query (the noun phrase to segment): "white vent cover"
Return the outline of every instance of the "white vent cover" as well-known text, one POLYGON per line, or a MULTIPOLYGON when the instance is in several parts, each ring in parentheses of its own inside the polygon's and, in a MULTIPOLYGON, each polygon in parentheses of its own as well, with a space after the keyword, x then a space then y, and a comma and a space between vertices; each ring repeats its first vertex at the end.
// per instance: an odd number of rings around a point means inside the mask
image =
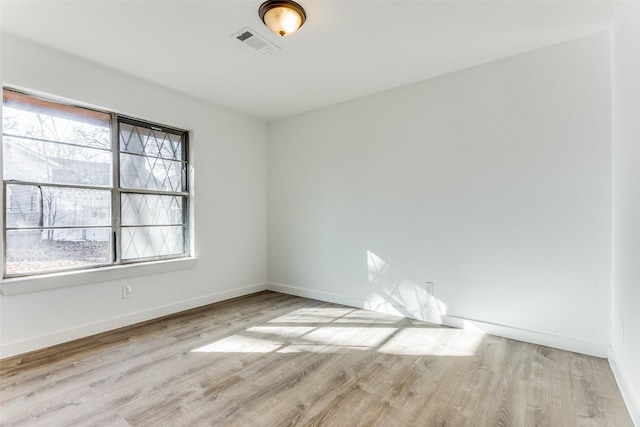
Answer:
POLYGON ((253 30, 247 27, 243 29, 232 35, 234 37, 243 43, 249 46, 259 52, 263 54, 271 53, 275 50, 280 49, 278 46, 270 42, 258 34, 253 30))

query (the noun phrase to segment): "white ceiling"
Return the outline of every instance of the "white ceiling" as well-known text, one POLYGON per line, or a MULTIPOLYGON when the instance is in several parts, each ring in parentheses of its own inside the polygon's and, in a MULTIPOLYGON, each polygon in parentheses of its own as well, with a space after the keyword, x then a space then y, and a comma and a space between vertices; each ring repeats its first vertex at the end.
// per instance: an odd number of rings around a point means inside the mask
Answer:
POLYGON ((272 120, 410 83, 599 31, 609 26, 617 3, 612 1, 431 1, 299 0, 307 12, 307 22, 297 33, 283 39, 269 32, 256 15, 262 0, 138 1, 56 1, 2 0, 0 12, 2 31, 58 49, 261 119, 272 120), (273 54, 262 55, 230 36, 248 26, 282 48, 273 54))

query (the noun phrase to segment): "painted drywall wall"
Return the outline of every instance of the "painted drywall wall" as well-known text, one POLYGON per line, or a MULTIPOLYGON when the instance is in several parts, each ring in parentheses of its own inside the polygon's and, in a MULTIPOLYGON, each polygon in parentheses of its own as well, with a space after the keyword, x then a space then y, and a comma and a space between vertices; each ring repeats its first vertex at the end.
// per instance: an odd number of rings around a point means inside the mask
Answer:
POLYGON ((621 2, 615 18, 612 29, 613 133, 612 256, 612 365, 625 399, 636 424, 640 426, 640 329, 640 130, 640 2, 621 2))
POLYGON ((194 267, 185 270, 127 278, 133 289, 133 298, 121 299, 121 280, 94 283, 54 290, 17 295, 0 296, 0 341, 3 357, 115 327, 264 288, 266 277, 266 124, 146 82, 4 34, 2 38, 2 84, 9 84, 63 97, 136 117, 191 130, 194 186, 195 252, 198 258, 194 267))
POLYGON ((268 266, 270 286, 278 290, 364 306, 433 321, 441 320, 444 314, 543 334, 585 344, 580 350, 606 356, 610 330, 610 239, 611 153, 609 33, 601 33, 268 124, 268 266), (435 283, 435 297, 429 296, 426 281, 435 283))

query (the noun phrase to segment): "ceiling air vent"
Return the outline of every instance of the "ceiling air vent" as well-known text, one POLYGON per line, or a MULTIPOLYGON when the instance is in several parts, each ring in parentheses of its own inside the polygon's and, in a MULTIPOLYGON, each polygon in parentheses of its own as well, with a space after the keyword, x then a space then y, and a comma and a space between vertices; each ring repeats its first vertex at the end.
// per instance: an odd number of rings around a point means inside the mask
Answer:
POLYGON ((232 36, 257 51, 263 54, 270 53, 280 48, 278 46, 270 42, 258 34, 253 30, 247 27, 239 31, 232 36))

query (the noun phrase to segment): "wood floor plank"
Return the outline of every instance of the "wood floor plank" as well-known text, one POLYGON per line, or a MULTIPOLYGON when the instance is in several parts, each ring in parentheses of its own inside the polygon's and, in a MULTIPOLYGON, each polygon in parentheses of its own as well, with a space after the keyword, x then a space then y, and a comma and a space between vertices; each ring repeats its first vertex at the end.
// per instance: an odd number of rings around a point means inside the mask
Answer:
POLYGON ((271 292, 262 292, 173 315, 0 361, 0 426, 264 426, 468 426, 473 427, 494 426, 633 426, 607 360, 472 332, 452 329, 399 317, 271 292))

